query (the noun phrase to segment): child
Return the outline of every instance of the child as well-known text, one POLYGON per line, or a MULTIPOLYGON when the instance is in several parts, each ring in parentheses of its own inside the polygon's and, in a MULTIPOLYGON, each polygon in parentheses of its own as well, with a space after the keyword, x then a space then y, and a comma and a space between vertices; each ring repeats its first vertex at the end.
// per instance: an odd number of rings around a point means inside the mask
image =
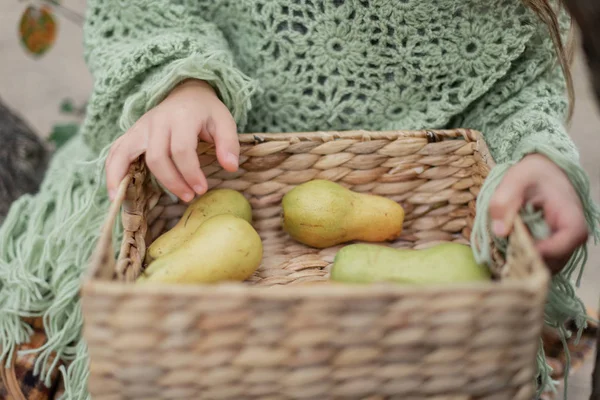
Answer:
MULTIPOLYGON (((380 130, 465 127, 481 130, 498 165, 494 173, 502 180, 497 189, 488 185, 485 189, 493 192, 489 207, 493 233, 502 238, 510 232, 513 219, 527 202, 542 208, 552 234, 536 245, 554 273, 558 272, 585 242, 597 218, 575 148, 563 126, 570 106, 565 91, 572 84, 556 17, 546 0, 283 0, 89 0, 85 35, 86 59, 96 81, 82 134, 57 156, 40 195, 17 202, 1 233, 0 285, 14 284, 0 296, 7 317, 0 327, 5 349, 26 338, 26 332, 18 324, 18 315, 37 313, 61 324, 49 333, 49 350, 76 351, 65 331, 79 332, 79 304, 58 301, 77 297, 72 282, 81 273, 98 232, 109 196, 113 196, 130 163, 143 153, 150 170, 165 187, 185 201, 207 190, 207 183, 195 153, 198 139, 215 143, 219 162, 228 172, 237 170, 239 153, 238 132, 281 132, 361 129, 380 130), (77 160, 92 160, 110 147, 106 162, 106 191, 92 164, 76 165, 77 160)), ((83 390, 75 365, 71 367, 70 391, 83 390)), ((86 360, 79 339, 77 361, 86 360)))

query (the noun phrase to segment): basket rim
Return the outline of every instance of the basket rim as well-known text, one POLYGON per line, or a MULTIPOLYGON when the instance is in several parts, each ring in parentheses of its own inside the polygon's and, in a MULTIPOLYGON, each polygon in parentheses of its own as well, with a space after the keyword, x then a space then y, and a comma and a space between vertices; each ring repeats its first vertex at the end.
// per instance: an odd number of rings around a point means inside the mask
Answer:
POLYGON ((407 130, 388 130, 384 131, 366 130, 315 131, 309 132, 253 133, 243 133, 237 134, 241 143, 250 144, 283 140, 316 141, 322 141, 324 142, 339 139, 352 139, 367 140, 409 138, 426 138, 432 142, 436 142, 454 138, 461 138, 468 142, 476 142, 484 140, 483 135, 477 130, 462 128, 454 128, 450 129, 429 129, 407 130))
POLYGON ((545 279, 540 275, 517 280, 493 281, 467 284, 403 285, 393 283, 357 285, 329 282, 312 285, 281 285, 268 287, 247 285, 242 282, 238 283, 175 285, 177 284, 138 285, 117 281, 88 280, 83 286, 82 295, 106 294, 111 295, 129 295, 133 293, 166 296, 175 295, 185 298, 224 296, 242 296, 248 298, 257 298, 279 300, 291 300, 297 298, 308 299, 312 298, 317 299, 329 298, 336 299, 345 298, 370 299, 395 297, 416 293, 430 296, 437 294, 441 295, 459 292, 464 295, 486 293, 493 289, 496 294, 500 291, 525 291, 536 293, 545 285, 545 279))

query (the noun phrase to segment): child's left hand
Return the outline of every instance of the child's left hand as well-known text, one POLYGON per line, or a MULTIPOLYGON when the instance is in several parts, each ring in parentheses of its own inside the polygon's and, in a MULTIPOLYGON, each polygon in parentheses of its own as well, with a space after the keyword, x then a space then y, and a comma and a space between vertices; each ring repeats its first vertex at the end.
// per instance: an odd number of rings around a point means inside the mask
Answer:
POLYGON ((566 264, 574 251, 586 242, 589 234, 580 199, 565 173, 555 164, 551 160, 540 154, 532 154, 525 157, 508 171, 492 197, 490 204, 490 214, 492 221, 492 229, 495 235, 505 238, 510 233, 514 219, 524 205, 529 202, 543 210, 545 219, 551 231, 551 236, 537 243, 537 248, 554 274, 559 272, 566 264))

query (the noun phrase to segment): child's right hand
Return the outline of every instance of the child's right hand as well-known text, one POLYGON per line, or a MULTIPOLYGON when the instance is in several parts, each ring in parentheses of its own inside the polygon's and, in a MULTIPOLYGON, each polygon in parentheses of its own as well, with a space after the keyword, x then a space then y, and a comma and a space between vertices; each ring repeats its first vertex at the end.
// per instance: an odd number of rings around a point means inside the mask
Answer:
POLYGON ((199 137, 206 142, 215 143, 217 158, 223 169, 233 172, 237 170, 239 161, 239 144, 236 124, 230 112, 220 100, 211 86, 205 82, 196 80, 188 80, 175 88, 165 100, 142 116, 130 129, 113 143, 106 161, 106 177, 109 196, 113 200, 120 182, 125 176, 131 163, 145 152, 146 163, 159 182, 175 195, 186 202, 192 201, 194 193, 203 194, 207 189, 207 181, 201 170, 196 151, 199 137))

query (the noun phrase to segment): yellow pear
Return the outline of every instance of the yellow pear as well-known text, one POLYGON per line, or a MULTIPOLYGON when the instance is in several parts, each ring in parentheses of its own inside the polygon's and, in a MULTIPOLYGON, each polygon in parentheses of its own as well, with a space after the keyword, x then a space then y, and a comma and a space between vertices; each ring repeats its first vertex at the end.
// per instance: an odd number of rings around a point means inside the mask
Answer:
POLYGON ((337 252, 331 272, 331 280, 350 283, 394 282, 408 284, 441 284, 490 280, 491 275, 487 267, 477 263, 469 246, 455 243, 444 243, 425 249, 396 249, 380 245, 368 244, 355 244, 346 246, 337 252))
POLYGON ((390 199, 375 195, 356 193, 336 183, 325 180, 314 180, 300 185, 291 190, 282 199, 283 217, 283 229, 294 239, 304 244, 318 248, 325 248, 349 241, 356 240, 371 242, 379 242, 396 239, 401 233, 405 213, 401 205, 390 199))
POLYGON ((168 254, 152 262, 138 279, 138 283, 143 284, 159 283, 184 284, 213 283, 223 281, 242 281, 250 277, 261 263, 263 252, 261 239, 250 223, 243 219, 230 214, 222 214, 210 218, 197 229, 186 242, 168 254))
POLYGON ((149 246, 146 256, 146 264, 169 253, 183 244, 198 228, 203 223, 208 219, 214 216, 222 214, 231 214, 252 223, 252 210, 248 201, 242 194, 235 190, 229 189, 213 189, 190 203, 180 220, 174 227, 160 236, 149 246))

